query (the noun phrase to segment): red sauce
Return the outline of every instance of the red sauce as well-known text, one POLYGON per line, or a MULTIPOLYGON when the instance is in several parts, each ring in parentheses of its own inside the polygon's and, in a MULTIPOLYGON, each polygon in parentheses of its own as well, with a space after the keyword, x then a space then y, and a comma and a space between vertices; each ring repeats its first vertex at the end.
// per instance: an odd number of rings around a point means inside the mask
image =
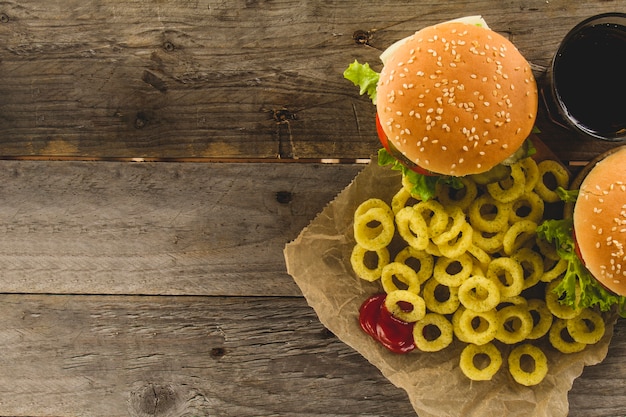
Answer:
POLYGON ((359 321, 362 329, 389 350, 396 353, 407 353, 415 349, 413 334, 414 323, 408 323, 394 317, 387 309, 384 304, 386 294, 382 293, 373 296, 369 298, 361 305, 360 310, 359 321))

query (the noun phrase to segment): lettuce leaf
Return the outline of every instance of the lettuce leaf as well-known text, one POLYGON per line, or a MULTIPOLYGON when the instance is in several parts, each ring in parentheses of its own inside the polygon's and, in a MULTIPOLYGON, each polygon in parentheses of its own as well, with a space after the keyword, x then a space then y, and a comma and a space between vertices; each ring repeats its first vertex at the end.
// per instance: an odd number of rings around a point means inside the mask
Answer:
POLYGON ((436 193, 436 187, 438 183, 446 184, 455 189, 459 189, 463 188, 462 182, 457 177, 438 175, 424 175, 411 170, 399 162, 396 158, 389 154, 385 148, 381 148, 378 152, 378 165, 383 166, 391 165, 391 169, 401 171, 403 176, 413 185, 411 193, 415 195, 419 195, 422 200, 426 201, 434 197, 436 193))
POLYGON ((343 77, 353 82, 353 84, 360 87, 360 94, 362 95, 367 93, 372 102, 376 105, 376 89, 379 78, 379 73, 370 68, 369 63, 361 64, 356 60, 350 64, 343 74, 343 77))
POLYGON ((621 317, 626 317, 626 297, 616 295, 608 290, 599 283, 586 268, 576 253, 573 231, 573 223, 572 218, 558 220, 546 220, 537 228, 537 233, 540 237, 555 245, 558 255, 569 263, 562 281, 555 289, 560 298, 560 302, 574 308, 590 308, 597 307, 602 311, 607 311, 616 306, 621 317), (576 291, 579 287, 579 293, 578 302, 576 291))

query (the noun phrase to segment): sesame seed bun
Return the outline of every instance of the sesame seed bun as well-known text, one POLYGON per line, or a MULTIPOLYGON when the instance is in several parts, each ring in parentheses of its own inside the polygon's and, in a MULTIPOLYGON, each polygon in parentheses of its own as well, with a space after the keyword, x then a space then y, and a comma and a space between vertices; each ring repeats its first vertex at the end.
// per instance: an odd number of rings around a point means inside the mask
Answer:
POLYGON ((592 163, 588 172, 582 181, 574 208, 573 217, 574 230, 578 249, 583 262, 591 274, 603 285, 617 294, 626 295, 626 236, 626 163, 626 147, 620 147, 601 158, 599 162, 592 163))
POLYGON ((391 52, 386 54, 377 89, 377 112, 383 129, 392 145, 408 159, 423 168, 439 174, 461 176, 485 172, 506 159, 518 150, 532 130, 536 117, 538 97, 536 84, 529 63, 509 40, 487 28, 460 22, 447 22, 425 28, 398 43, 391 52))

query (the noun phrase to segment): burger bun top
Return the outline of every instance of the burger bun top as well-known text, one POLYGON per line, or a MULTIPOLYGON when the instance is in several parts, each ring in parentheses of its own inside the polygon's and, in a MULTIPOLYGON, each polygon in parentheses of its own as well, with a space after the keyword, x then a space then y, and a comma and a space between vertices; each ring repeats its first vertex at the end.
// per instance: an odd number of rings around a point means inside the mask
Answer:
POLYGON ((626 156, 626 145, 611 151, 591 168, 582 181, 574 208, 573 217, 574 232, 578 249, 583 262, 591 274, 608 289, 619 295, 626 295, 626 156))
POLYGON ((485 172, 515 153, 531 132, 536 118, 538 97, 536 83, 528 62, 508 39, 485 27, 458 21, 451 21, 427 27, 396 43, 390 51, 384 54, 384 63, 377 88, 377 113, 388 140, 402 155, 421 167, 438 174, 460 176, 485 172))

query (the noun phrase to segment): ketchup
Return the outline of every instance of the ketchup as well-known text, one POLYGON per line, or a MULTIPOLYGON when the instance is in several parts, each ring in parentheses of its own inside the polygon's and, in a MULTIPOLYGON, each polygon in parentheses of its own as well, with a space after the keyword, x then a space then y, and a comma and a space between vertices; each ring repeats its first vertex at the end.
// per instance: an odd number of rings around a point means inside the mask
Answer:
POLYGON ((387 309, 384 304, 386 293, 381 293, 368 298, 361 306, 359 312, 359 321, 362 329, 389 350, 396 353, 407 353, 415 349, 413 334, 414 323, 408 323, 394 317, 387 309))

